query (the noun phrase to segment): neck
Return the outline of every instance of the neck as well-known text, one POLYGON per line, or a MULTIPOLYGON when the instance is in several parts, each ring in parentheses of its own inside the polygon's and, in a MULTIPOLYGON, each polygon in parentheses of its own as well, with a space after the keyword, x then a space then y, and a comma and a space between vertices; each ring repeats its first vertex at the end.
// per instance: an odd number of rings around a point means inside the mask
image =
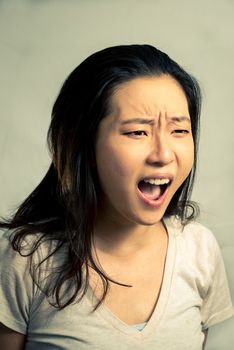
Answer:
POLYGON ((96 249, 105 253, 117 256, 123 256, 132 255, 141 250, 149 248, 155 245, 155 243, 162 241, 166 235, 166 230, 162 222, 160 221, 153 225, 148 226, 140 225, 133 223, 124 224, 115 222, 110 220, 100 220, 96 222, 94 234, 94 245, 96 249))

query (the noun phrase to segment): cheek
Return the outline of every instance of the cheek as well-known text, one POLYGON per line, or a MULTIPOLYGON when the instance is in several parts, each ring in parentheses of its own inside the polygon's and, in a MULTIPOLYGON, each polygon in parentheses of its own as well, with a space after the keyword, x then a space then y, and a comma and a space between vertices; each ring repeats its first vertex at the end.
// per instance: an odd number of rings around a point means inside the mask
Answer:
POLYGON ((102 188, 107 188, 107 189, 119 186, 124 182, 129 175, 130 171, 129 166, 129 160, 126 154, 123 151, 122 153, 120 148, 118 149, 109 145, 108 147, 97 147, 96 156, 96 161, 97 171, 100 183, 102 188))
POLYGON ((183 176, 186 177, 188 176, 193 166, 194 162, 194 144, 192 140, 183 151, 182 153, 181 151, 181 164, 182 172, 184 173, 183 176))

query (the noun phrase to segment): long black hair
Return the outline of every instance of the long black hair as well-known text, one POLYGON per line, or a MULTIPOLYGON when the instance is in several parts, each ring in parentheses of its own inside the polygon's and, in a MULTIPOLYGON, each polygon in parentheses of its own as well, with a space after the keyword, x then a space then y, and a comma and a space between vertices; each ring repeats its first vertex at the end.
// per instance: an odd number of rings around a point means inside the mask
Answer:
POLYGON ((103 295, 100 302, 105 298, 111 279, 104 274, 97 266, 92 255, 92 239, 98 203, 98 179, 93 162, 95 141, 99 123, 108 114, 110 107, 110 99, 114 90, 121 84, 138 77, 168 75, 174 78, 180 85, 186 95, 191 121, 194 144, 194 165, 189 175, 174 195, 166 211, 165 216, 177 215, 183 224, 192 219, 196 216, 196 207, 189 200, 195 175, 199 125, 200 105, 201 99, 199 86, 196 80, 167 55, 151 45, 123 45, 107 48, 95 53, 83 61, 68 77, 62 87, 53 107, 52 118, 48 133, 48 146, 53 160, 45 176, 41 182, 19 207, 15 214, 8 220, 4 220, 0 223, 0 227, 12 230, 11 241, 13 248, 22 255, 29 256, 32 275, 36 283, 40 286, 40 279, 36 277, 36 270, 32 258, 43 242, 53 241, 53 247, 45 257, 39 261, 39 266, 54 256, 62 247, 66 249, 66 257, 56 272, 56 278, 50 281, 44 291, 46 295, 55 297, 54 305, 63 308, 82 297, 87 290, 89 277, 89 265, 102 277, 103 287, 103 295), (25 253, 23 247, 24 238, 31 234, 33 238, 30 251, 25 253), (68 294, 64 293, 64 287, 73 285, 72 292, 68 294))

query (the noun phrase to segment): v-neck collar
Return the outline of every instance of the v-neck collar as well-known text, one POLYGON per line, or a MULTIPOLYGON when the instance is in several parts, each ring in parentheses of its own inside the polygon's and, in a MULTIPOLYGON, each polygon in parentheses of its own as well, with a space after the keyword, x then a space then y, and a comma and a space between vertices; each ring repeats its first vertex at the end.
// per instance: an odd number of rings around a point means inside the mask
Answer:
MULTIPOLYGON (((153 331, 155 332, 161 322, 165 312, 169 298, 170 293, 173 274, 176 251, 176 241, 175 237, 174 228, 170 224, 170 220, 164 220, 164 223, 167 230, 168 238, 168 244, 163 277, 162 282, 160 293, 155 307, 150 318, 147 323, 143 330, 139 331, 131 325, 127 324, 120 319, 103 303, 101 304, 95 312, 99 314, 101 317, 107 321, 107 323, 117 330, 129 336, 132 336, 136 338, 142 339, 146 337, 153 331)), ((89 285, 86 295, 87 298, 93 307, 98 301, 91 287, 89 285)))

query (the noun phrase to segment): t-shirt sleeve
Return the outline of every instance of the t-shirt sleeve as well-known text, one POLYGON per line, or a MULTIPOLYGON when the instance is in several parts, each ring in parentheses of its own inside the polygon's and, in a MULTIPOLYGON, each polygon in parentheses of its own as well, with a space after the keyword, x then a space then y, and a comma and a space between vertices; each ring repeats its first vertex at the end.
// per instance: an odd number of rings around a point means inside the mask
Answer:
POLYGON ((9 233, 6 233, 0 237, 0 322, 9 328, 26 335, 29 319, 30 309, 30 305, 32 301, 33 291, 33 284, 31 276, 29 272, 29 262, 27 257, 22 257, 18 252, 14 251, 9 240, 9 233))
POLYGON ((230 294, 225 268, 221 252, 215 237, 211 234, 213 239, 212 240, 212 244, 210 247, 212 267, 211 282, 206 295, 203 300, 203 304, 201 309, 202 321, 202 325, 203 331, 213 325, 231 317, 234 315, 234 310, 230 294))

